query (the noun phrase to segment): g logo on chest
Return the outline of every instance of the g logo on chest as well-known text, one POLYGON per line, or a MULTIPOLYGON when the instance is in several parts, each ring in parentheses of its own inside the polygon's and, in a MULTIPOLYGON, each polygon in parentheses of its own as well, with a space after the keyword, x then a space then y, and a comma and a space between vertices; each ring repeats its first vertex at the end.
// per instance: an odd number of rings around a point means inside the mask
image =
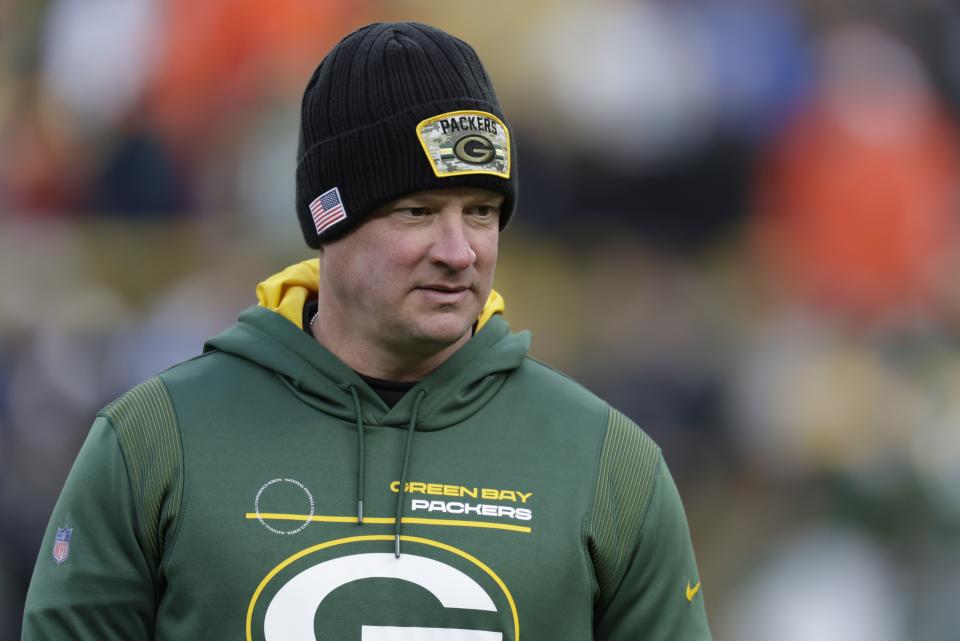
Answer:
MULTIPOLYGON (((478 583, 462 572, 438 561, 415 555, 402 555, 399 559, 388 553, 367 553, 338 558, 315 565, 295 576, 278 591, 267 608, 264 625, 264 633, 267 641, 316 641, 314 630, 314 616, 323 600, 335 589, 351 582, 371 578, 398 579, 411 582, 429 591, 444 607, 488 611, 497 611, 493 601, 478 583)), ((361 641, 408 641, 428 639, 432 641, 501 641, 503 634, 493 632, 442 628, 373 626, 362 625, 361 641)))
POLYGON ((406 543, 424 546, 426 555, 406 552, 397 558, 391 553, 372 551, 382 548, 380 542, 393 542, 393 535, 364 535, 326 541, 293 554, 270 571, 259 584, 249 603, 246 620, 246 641, 316 641, 325 625, 334 634, 359 637, 363 641, 519 641, 519 619, 515 602, 507 586, 491 568, 468 553, 442 542, 415 536, 400 536, 406 543), (424 610, 392 609, 394 589, 390 581, 405 582, 422 595, 424 610), (443 621, 439 627, 429 625, 437 616, 443 621), (316 553, 324 559, 311 564, 311 556, 316 553), (352 613, 348 619, 343 618, 344 606, 352 613), (262 595, 266 604, 258 606, 262 595), (345 548, 357 550, 352 555, 345 548))

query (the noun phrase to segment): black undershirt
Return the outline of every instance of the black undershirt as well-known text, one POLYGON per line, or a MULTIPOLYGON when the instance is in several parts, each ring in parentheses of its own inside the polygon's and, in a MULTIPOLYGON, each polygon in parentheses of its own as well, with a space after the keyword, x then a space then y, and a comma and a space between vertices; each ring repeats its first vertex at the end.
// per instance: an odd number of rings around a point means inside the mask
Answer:
POLYGON ((356 372, 386 404, 391 408, 395 406, 406 393, 416 385, 418 381, 408 382, 401 382, 389 381, 375 378, 364 375, 356 372))
MULTIPOLYGON (((411 389, 416 385, 418 381, 406 382, 391 381, 370 377, 356 372, 387 405, 392 408, 411 389)), ((304 306, 302 316, 302 326, 304 331, 312 336, 310 322, 316 314, 318 309, 318 302, 310 299, 304 306)))

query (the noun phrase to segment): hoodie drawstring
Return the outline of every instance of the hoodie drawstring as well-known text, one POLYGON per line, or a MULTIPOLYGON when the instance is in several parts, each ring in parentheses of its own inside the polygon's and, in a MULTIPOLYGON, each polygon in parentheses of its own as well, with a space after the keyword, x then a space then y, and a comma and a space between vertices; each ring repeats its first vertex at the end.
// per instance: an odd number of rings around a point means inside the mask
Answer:
POLYGON ((355 387, 351 385, 349 389, 352 395, 354 401, 357 426, 358 449, 357 482, 357 515, 358 525, 363 523, 364 476, 365 466, 365 451, 364 428, 361 406, 358 394, 355 387))
POLYGON ((400 558, 400 541, 402 526, 403 511, 407 474, 412 450, 412 446, 420 404, 427 390, 420 390, 414 402, 410 422, 408 426, 407 435, 396 503, 395 526, 395 557, 400 558))

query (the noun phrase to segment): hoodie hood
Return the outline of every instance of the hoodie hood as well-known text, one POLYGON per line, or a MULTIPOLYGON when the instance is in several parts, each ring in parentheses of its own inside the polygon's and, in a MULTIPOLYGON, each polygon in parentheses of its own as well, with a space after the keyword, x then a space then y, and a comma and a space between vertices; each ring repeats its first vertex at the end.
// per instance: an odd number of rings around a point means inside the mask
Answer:
POLYGON ((358 405, 365 425, 406 427, 416 412, 416 430, 435 430, 459 423, 480 409, 499 389, 508 374, 522 363, 530 344, 529 332, 512 333, 502 316, 505 306, 501 296, 493 290, 478 320, 476 333, 463 347, 415 386, 391 409, 356 373, 302 329, 302 312, 304 304, 318 293, 319 260, 313 259, 292 266, 260 283, 257 288, 258 304, 243 311, 235 325, 206 343, 203 352, 218 350, 243 358, 274 371, 302 401, 330 415, 349 421, 356 420, 358 405))

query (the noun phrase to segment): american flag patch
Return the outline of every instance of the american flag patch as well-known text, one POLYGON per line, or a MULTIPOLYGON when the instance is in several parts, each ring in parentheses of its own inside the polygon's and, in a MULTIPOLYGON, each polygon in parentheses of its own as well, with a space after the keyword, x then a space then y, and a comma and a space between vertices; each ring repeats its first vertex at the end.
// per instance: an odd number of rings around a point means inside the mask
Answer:
POLYGON ((70 544, 72 537, 73 528, 58 528, 56 533, 52 556, 55 562, 59 565, 66 561, 69 555, 70 544))
POLYGON ((334 187, 319 196, 311 202, 309 206, 315 225, 318 235, 333 225, 343 220, 347 217, 343 207, 338 188, 334 187))

